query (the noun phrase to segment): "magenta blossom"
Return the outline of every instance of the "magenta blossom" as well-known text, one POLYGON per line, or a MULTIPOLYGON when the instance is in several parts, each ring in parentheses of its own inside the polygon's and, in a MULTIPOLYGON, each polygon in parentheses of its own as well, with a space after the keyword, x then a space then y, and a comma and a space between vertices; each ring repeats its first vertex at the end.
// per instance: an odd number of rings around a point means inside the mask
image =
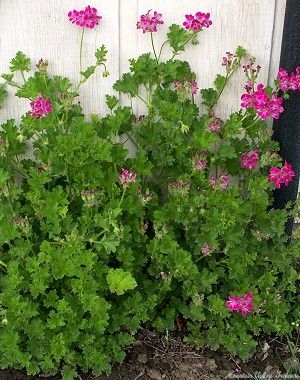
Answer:
POLYGON ((241 107, 246 108, 254 108, 257 112, 260 118, 264 120, 269 117, 276 119, 278 119, 280 115, 284 110, 282 106, 283 100, 280 96, 279 98, 274 92, 271 97, 271 99, 266 90, 264 85, 260 83, 257 87, 256 91, 252 93, 246 93, 241 96, 241 107))
POLYGON ((127 169, 122 168, 120 173, 119 176, 119 180, 123 188, 127 188, 130 183, 134 183, 136 180, 136 175, 134 172, 127 169))
POLYGON ((69 20, 73 23, 81 27, 86 27, 92 29, 97 25, 102 17, 97 14, 97 9, 92 7, 88 5, 84 10, 76 11, 78 10, 69 11, 68 14, 69 20))
POLYGON ((249 313, 253 311, 253 296, 251 292, 248 293, 242 296, 228 296, 228 298, 226 302, 226 307, 227 307, 229 311, 234 311, 241 312, 242 316, 246 316, 249 313))
POLYGON ((173 83, 176 90, 187 92, 191 93, 192 95, 196 95, 198 91, 199 88, 197 82, 193 81, 190 81, 186 79, 185 78, 182 82, 176 81, 173 83))
POLYGON ((188 30, 192 30, 196 32, 201 30, 205 27, 207 28, 213 23, 210 19, 210 13, 207 13, 197 12, 194 16, 190 14, 189 15, 185 15, 186 20, 183 22, 183 26, 188 30))
POLYGON ((143 33, 150 32, 157 32, 157 26, 162 24, 164 23, 161 18, 162 18, 162 14, 157 12, 158 11, 154 11, 153 15, 150 14, 150 9, 145 15, 141 15, 140 17, 140 21, 137 22, 137 29, 142 29, 143 33))
POLYGON ((277 76, 278 83, 278 87, 283 91, 292 90, 300 90, 300 66, 296 68, 295 73, 293 71, 290 76, 287 71, 285 69, 281 68, 279 70, 277 76))
POLYGON ((227 173, 223 172, 222 171, 218 179, 214 176, 210 176, 209 182, 210 186, 214 189, 219 189, 223 191, 228 187, 229 183, 229 177, 227 173))
POLYGON ((207 256, 214 251, 214 247, 207 243, 204 243, 201 249, 202 254, 203 256, 207 256))
POLYGON ((249 170, 254 170, 256 167, 258 163, 259 157, 259 153, 257 150, 251 153, 244 153, 240 158, 240 163, 242 168, 245 168, 249 170))
POLYGON ((210 118, 211 116, 211 120, 208 125, 208 130, 211 132, 219 132, 223 126, 223 122, 221 118, 216 117, 214 113, 211 113, 210 118))
POLYGON ((295 173, 292 167, 289 163, 285 162, 284 166, 282 168, 274 167, 271 168, 269 174, 268 179, 275 184, 275 188, 279 189, 283 183, 286 186, 294 179, 295 175, 295 173))
POLYGON ((51 112, 52 110, 52 106, 49 100, 40 96, 34 101, 30 102, 30 105, 32 109, 29 113, 32 116, 37 119, 39 119, 45 116, 51 112))

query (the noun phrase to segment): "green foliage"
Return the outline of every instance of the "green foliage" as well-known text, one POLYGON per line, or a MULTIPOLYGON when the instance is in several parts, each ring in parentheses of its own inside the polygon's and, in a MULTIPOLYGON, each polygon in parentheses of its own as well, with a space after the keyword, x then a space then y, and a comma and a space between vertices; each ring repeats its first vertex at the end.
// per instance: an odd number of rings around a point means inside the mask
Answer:
MULTIPOLYGON (((16 96, 27 99, 28 103, 40 96, 50 100, 52 111, 38 118, 26 113, 19 122, 8 120, 0 129, 0 367, 25 368, 28 374, 59 374, 65 379, 76 379, 77 371, 109 374, 112 362, 121 362, 125 357, 124 348, 132 342, 139 327, 146 322, 160 330, 175 329, 175 320, 183 320, 187 327, 186 341, 195 346, 217 348, 222 346, 244 359, 250 357, 254 350, 260 333, 290 334, 299 318, 299 236, 290 241, 285 232, 285 222, 295 215, 295 208, 290 204, 284 209, 272 209, 274 185, 268 179, 270 167, 282 165, 277 142, 272 141, 270 128, 266 122, 259 119, 252 108, 232 113, 225 121, 215 115, 215 108, 230 77, 238 70, 247 52, 239 46, 232 64, 213 81, 213 88, 201 89, 202 100, 208 111, 204 113, 191 89, 196 77, 188 62, 174 58, 190 43, 194 44, 197 34, 173 24, 159 54, 146 53, 130 61, 130 69, 112 87, 129 97, 130 104, 122 107, 115 95, 106 95, 105 100, 110 112, 104 116, 94 115, 89 121, 76 99, 81 85, 102 65, 106 76, 106 49, 103 45, 95 54, 96 63, 83 70, 78 85, 74 86, 68 78, 49 75, 44 61, 22 84, 14 82, 14 71, 29 71, 31 61, 20 51, 11 62, 10 73, 1 75, 7 84, 16 88, 16 96), (226 309, 227 295, 243 295, 249 292, 253 294, 254 309, 246 315, 226 309), (259 150, 259 164, 250 171, 240 166, 241 154, 259 150), (142 102, 145 115, 133 115, 132 97, 142 102), (124 146, 124 136, 135 145, 137 152, 134 156, 124 146), (171 57, 163 61, 161 52, 168 42, 172 50, 171 57), (128 183, 120 175, 122 168, 132 171, 128 183), (220 175, 228 175, 230 183, 222 188, 220 175), (33 157, 28 159, 28 145, 33 157)), ((0 99, 5 89, 0 87, 0 99)))
POLYGON ((20 51, 19 50, 16 54, 16 56, 12 59, 10 63, 10 67, 9 67, 11 72, 20 71, 30 71, 30 65, 31 61, 30 60, 25 54, 20 51))
POLYGON ((0 85, 0 104, 3 103, 4 100, 6 99, 7 93, 5 85, 2 82, 0 85))
POLYGON ((128 290, 133 289, 137 286, 135 279, 131 276, 130 272, 126 272, 122 269, 118 268, 120 269, 110 269, 107 276, 107 281, 111 292, 120 295, 124 294, 124 292, 128 290))
POLYGON ((184 47, 186 43, 190 36, 188 31, 182 27, 179 26, 179 25, 173 24, 169 27, 168 40, 168 41, 173 50, 173 53, 176 54, 180 52, 180 51, 184 51, 184 47))

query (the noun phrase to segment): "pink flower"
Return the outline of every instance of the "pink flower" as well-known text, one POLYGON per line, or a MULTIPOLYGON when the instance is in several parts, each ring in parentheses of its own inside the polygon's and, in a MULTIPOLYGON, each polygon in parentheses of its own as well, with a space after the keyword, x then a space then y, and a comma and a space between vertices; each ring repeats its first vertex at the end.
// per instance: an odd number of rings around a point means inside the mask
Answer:
POLYGON ((208 244, 209 243, 204 243, 201 249, 202 254, 203 256, 207 256, 214 251, 214 247, 208 244))
POLYGON ((194 162, 194 164, 195 170, 200 171, 206 170, 205 169, 207 166, 207 161, 205 160, 198 160, 194 162))
POLYGON ((186 20, 183 22, 183 26, 188 30, 199 31, 203 29, 204 27, 208 28, 212 23, 210 19, 210 13, 206 13, 198 12, 194 16, 190 14, 191 15, 185 15, 186 20))
POLYGON ((214 113, 213 113, 209 116, 213 119, 209 122, 208 126, 208 130, 211 132, 219 132, 223 126, 223 122, 221 118, 216 117, 214 113))
POLYGON ((298 66, 295 70, 295 74, 293 71, 290 76, 286 70, 282 68, 279 69, 277 76, 278 86, 282 91, 293 90, 300 90, 300 71, 298 66))
POLYGON ((228 296, 228 300, 226 301, 226 305, 228 309, 228 310, 233 311, 239 311, 240 309, 240 296, 228 296))
POLYGON ((228 298, 226 302, 226 307, 227 307, 229 311, 234 311, 241 312, 242 316, 246 316, 249 313, 253 311, 253 296, 250 292, 242 296, 228 296, 228 298))
POLYGON ((141 15, 140 17, 140 21, 137 22, 137 29, 142 29, 143 33, 148 32, 156 32, 157 30, 157 26, 160 25, 164 23, 161 19, 162 18, 162 14, 156 11, 155 10, 153 15, 150 14, 150 9, 145 15, 141 15))
POLYGON ((294 179, 295 175, 295 173, 292 167, 289 163, 285 162, 284 166, 282 168, 274 167, 271 168, 269 174, 268 179, 275 184, 275 188, 279 189, 283 183, 286 186, 294 179))
POLYGON ((248 154, 246 153, 242 154, 241 158, 240 159, 240 163, 242 168, 247 168, 245 169, 251 170, 255 169, 257 165, 259 157, 259 153, 258 151, 254 151, 254 152, 248 154))
POLYGON ((224 172, 223 171, 220 175, 219 180, 219 185, 221 190, 225 190, 228 187, 229 183, 229 176, 224 172))
POLYGON ((279 88, 283 91, 287 91, 289 87, 289 76, 287 71, 281 68, 280 68, 278 72, 277 77, 279 84, 279 88))
POLYGON ((246 108, 252 108, 256 109, 257 113, 263 121, 266 117, 271 117, 275 119, 278 119, 280 115, 284 110, 282 106, 283 99, 279 97, 274 93, 271 98, 269 96, 263 84, 258 84, 257 89, 252 94, 250 93, 243 94, 241 97, 241 107, 246 108))
POLYGON ((268 179, 275 184, 275 188, 280 188, 281 186, 281 169, 277 167, 272 167, 270 170, 269 174, 268 179))
POLYGON ((199 88, 197 82, 193 81, 190 81, 186 79, 184 79, 183 82, 176 81, 173 83, 176 90, 177 90, 183 93, 189 92, 190 94, 195 95, 197 94, 199 88))
POLYGON ((122 168, 121 171, 121 173, 119 175, 119 180, 123 187, 124 188, 129 187, 127 186, 131 183, 134 183, 136 180, 136 175, 134 172, 127 169, 122 168))
POLYGON ((210 184, 212 188, 216 189, 218 188, 223 191, 228 187, 229 183, 229 177, 227 173, 223 172, 222 171, 218 179, 217 180, 215 176, 210 176, 209 183, 210 184))
POLYGON ((295 175, 295 173, 293 169, 292 168, 291 164, 290 164, 286 162, 285 163, 283 168, 281 168, 281 180, 285 185, 286 186, 294 179, 295 175))
POLYGON ((30 102, 30 105, 32 109, 29 113, 32 116, 37 119, 39 119, 45 116, 51 112, 52 110, 52 106, 49 100, 40 96, 34 101, 30 102))
POLYGON ((209 182, 210 186, 215 189, 216 187, 217 189, 217 181, 216 177, 212 175, 211 177, 210 175, 209 182))
POLYGON ((226 71, 232 70, 231 69, 238 61, 237 56, 234 54, 230 52, 226 52, 226 56, 222 58, 222 65, 225 66, 226 66, 226 71))
POLYGON ((88 5, 84 10, 76 11, 78 10, 69 11, 68 14, 69 20, 73 23, 81 27, 87 27, 93 29, 99 22, 102 17, 98 15, 97 14, 97 10, 96 8, 92 8, 88 5))

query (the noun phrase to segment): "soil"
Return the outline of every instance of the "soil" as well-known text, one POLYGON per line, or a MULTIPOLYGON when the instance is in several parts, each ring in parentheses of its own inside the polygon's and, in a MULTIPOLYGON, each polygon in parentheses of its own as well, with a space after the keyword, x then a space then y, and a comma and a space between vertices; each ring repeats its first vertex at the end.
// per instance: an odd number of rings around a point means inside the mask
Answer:
MULTIPOLYGON (((215 352, 207 350, 196 350, 183 343, 179 337, 163 336, 143 328, 134 343, 128 350, 124 363, 114 365, 111 375, 94 376, 90 374, 81 375, 77 380, 208 380, 241 379, 300 379, 300 347, 295 344, 291 351, 287 343, 273 337, 261 337, 259 346, 256 353, 250 361, 244 362, 221 350, 215 352)), ((60 376, 50 376, 42 375, 31 377, 20 371, 11 370, 0 370, 0 380, 60 380, 60 376)))

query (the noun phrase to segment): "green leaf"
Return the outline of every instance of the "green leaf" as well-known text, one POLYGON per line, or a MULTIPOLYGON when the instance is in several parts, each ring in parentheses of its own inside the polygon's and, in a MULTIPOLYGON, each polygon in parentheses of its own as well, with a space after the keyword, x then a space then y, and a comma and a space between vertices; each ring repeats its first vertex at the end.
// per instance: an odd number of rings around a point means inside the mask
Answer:
POLYGON ((209 89, 203 89, 201 90, 202 100, 203 98, 202 103, 209 108, 210 108, 216 103, 218 96, 218 92, 212 88, 207 88, 209 89))
POLYGON ((120 242, 116 237, 114 234, 107 236, 105 234, 101 241, 101 243, 104 247, 105 249, 108 253, 112 252, 116 252, 116 249, 120 243, 120 242))
POLYGON ((32 99, 37 97, 39 93, 39 92, 37 89, 37 83, 38 79, 34 77, 30 77, 22 87, 16 92, 16 96, 21 98, 25 98, 32 99))
POLYGON ((234 146, 230 145, 226 145, 222 144, 218 152, 218 155, 221 160, 223 159, 230 158, 236 158, 237 156, 234 146))
POLYGON ((106 62, 106 56, 108 52, 108 51, 104 45, 101 46, 101 47, 96 50, 95 55, 97 61, 97 65, 104 64, 102 63, 106 62))
POLYGON ((20 51, 19 50, 16 54, 16 56, 12 59, 10 63, 11 63, 10 67, 9 67, 12 72, 20 70, 21 71, 29 71, 30 69, 30 65, 31 61, 30 60, 25 54, 20 51))
POLYGON ((4 74, 6 73, 2 74, 1 73, 1 77, 6 81, 9 83, 11 83, 13 79, 14 75, 15 74, 4 74))
POLYGON ((172 24, 169 28, 169 33, 167 34, 169 43, 173 50, 173 53, 177 53, 180 51, 184 51, 184 45, 187 40, 189 37, 189 33, 183 28, 178 25, 174 24, 172 24))
POLYGON ((227 80, 227 78, 223 76, 218 74, 215 80, 214 81, 215 88, 218 92, 222 91, 226 84, 227 80))
POLYGON ((1 167, 0 170, 0 186, 2 187, 6 185, 6 181, 10 178, 10 174, 2 169, 1 167))
POLYGON ((107 96, 105 96, 106 102, 106 103, 109 109, 111 110, 117 106, 119 102, 119 101, 116 96, 105 95, 107 96))
POLYGON ((130 272, 127 272, 122 269, 109 269, 109 271, 107 277, 107 282, 109 286, 110 291, 119 295, 123 295, 125 291, 133 289, 137 286, 135 279, 131 276, 130 272))
POLYGON ((74 368, 72 368, 68 366, 64 366, 61 372, 62 375, 64 380, 74 380, 77 376, 78 375, 74 368))
POLYGON ((68 78, 55 75, 52 79, 51 84, 53 88, 53 90, 59 93, 66 93, 69 88, 71 88, 72 84, 70 80, 68 78))
POLYGON ((135 96, 138 94, 138 84, 135 79, 133 75, 129 73, 125 73, 120 80, 117 80, 113 86, 113 89, 120 92, 129 94, 134 97, 135 96))
POLYGON ((86 79, 87 79, 93 74, 94 74, 96 67, 97 66, 92 65, 94 66, 89 66, 85 71, 81 71, 80 74, 86 79))
POLYGON ((1 83, 0 86, 0 104, 4 101, 7 95, 7 93, 6 89, 5 84, 1 83))
POLYGON ((246 57, 248 55, 246 49, 241 46, 238 46, 235 53, 238 58, 246 57))

